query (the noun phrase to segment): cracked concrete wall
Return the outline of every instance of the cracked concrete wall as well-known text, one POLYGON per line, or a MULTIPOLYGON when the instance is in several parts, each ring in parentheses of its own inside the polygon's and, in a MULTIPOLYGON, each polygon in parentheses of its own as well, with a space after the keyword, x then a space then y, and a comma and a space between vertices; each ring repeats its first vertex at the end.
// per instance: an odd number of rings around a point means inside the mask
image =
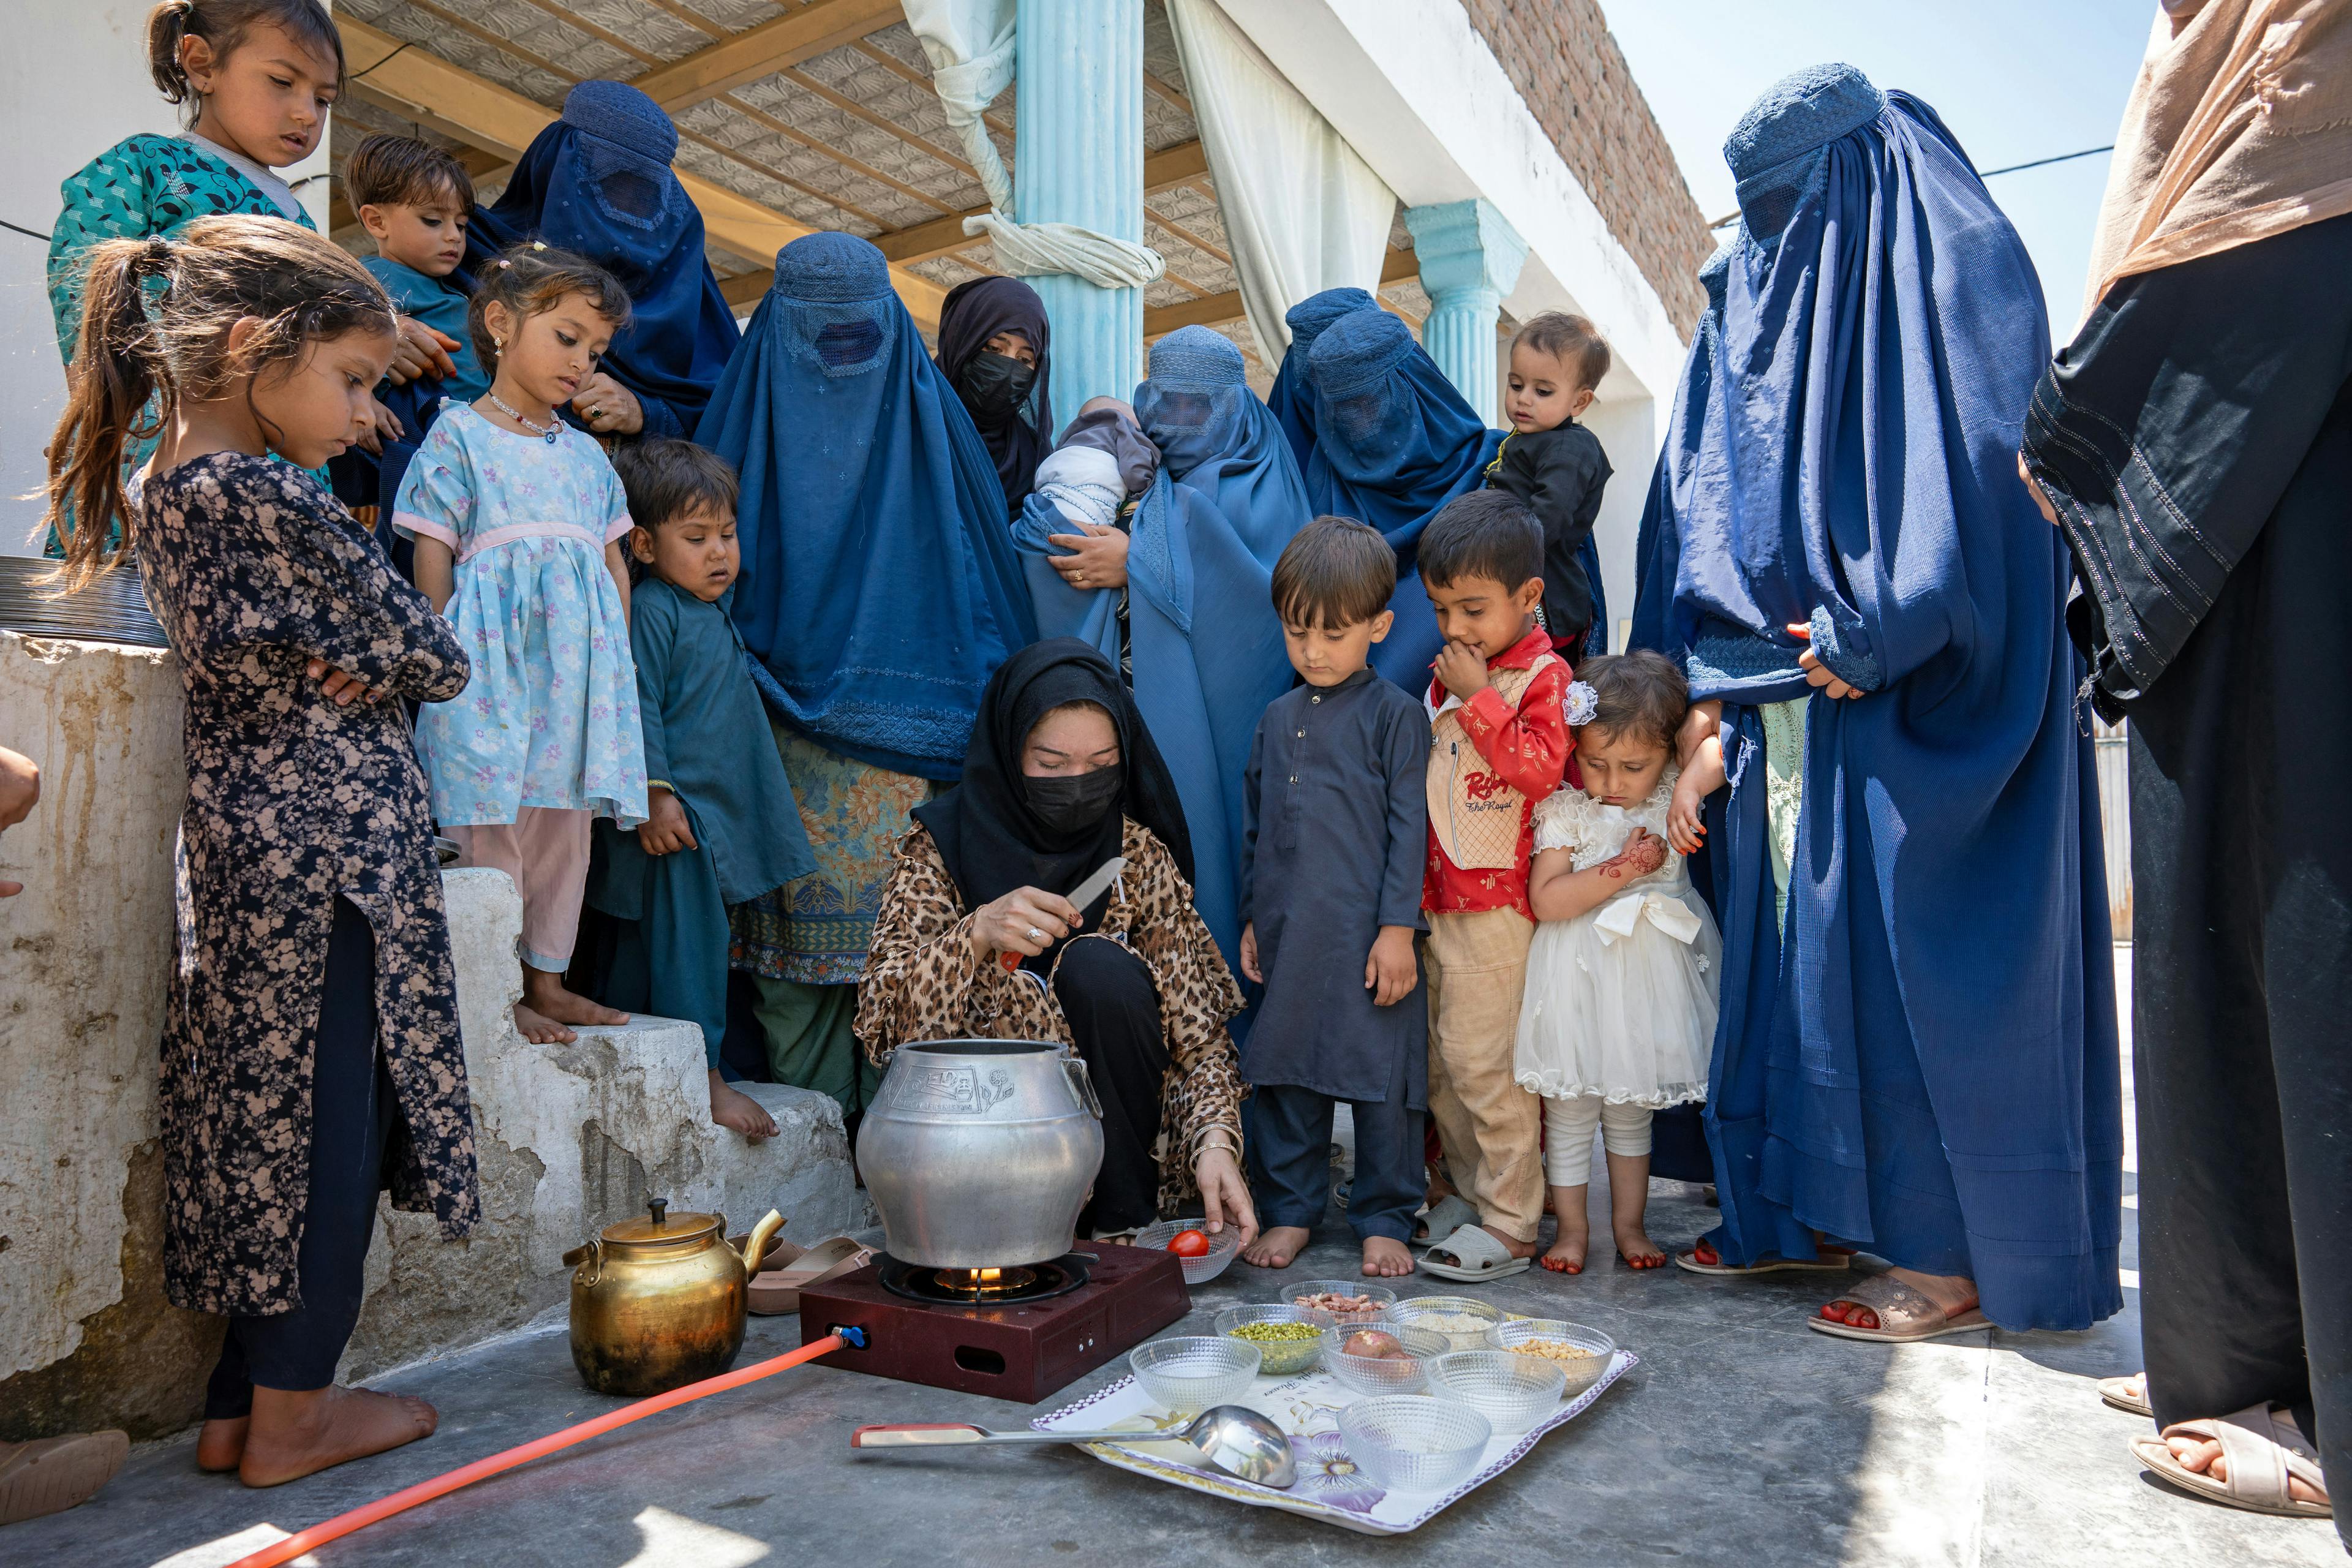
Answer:
MULTIPOLYGON (((222 1322, 168 1306, 161 1284, 161 1151, 156 1142, 156 1055, 173 946, 171 852, 184 792, 177 671, 168 653, 0 634, 0 739, 42 766, 45 795, 30 819, 0 837, 0 875, 25 882, 26 892, 0 908, 0 1440, 115 1425, 147 1437, 194 1421, 222 1322)), ((657 1018, 585 1032, 574 1047, 532 1047, 511 1028, 520 900, 498 872, 446 873, 485 1217, 467 1241, 445 1244, 427 1217, 380 1209, 362 1315, 341 1373, 354 1378, 484 1339, 562 1304, 568 1291, 561 1253, 658 1194, 678 1210, 719 1211, 740 1231, 774 1205, 803 1245, 875 1221, 852 1177, 838 1108, 830 1098, 778 1085, 745 1086, 779 1121, 780 1136, 755 1146, 709 1123, 703 1047, 693 1026, 657 1018)))

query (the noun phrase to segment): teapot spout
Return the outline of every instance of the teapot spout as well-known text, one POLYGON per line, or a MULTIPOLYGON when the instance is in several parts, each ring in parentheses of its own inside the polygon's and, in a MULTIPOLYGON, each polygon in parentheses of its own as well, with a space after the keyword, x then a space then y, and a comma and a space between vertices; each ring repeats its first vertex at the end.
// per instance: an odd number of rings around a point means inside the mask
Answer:
POLYGON ((742 1259, 747 1278, 754 1278, 760 1273, 760 1263, 774 1237, 787 1223, 778 1211, 771 1208, 755 1227, 744 1246, 742 1259))

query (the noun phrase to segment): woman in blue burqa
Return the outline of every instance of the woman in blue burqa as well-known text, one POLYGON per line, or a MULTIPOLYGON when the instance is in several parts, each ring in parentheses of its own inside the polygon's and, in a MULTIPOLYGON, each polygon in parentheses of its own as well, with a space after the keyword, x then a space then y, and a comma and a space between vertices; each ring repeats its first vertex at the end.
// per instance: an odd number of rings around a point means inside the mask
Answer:
POLYGON ((1321 290, 1288 309, 1284 319, 1291 335, 1266 400, 1289 443, 1303 473, 1315 444, 1314 397, 1307 366, 1314 343, 1331 324, 1356 310, 1379 310, 1379 303, 1369 291, 1359 288, 1344 287, 1321 290))
MULTIPOLYGON (((1391 607, 1396 617, 1388 638, 1371 649, 1373 668, 1416 693, 1425 689, 1442 639, 1415 566, 1419 537, 1434 513, 1454 497, 1481 486, 1504 435, 1487 427, 1398 317, 1378 309, 1344 311, 1315 335, 1306 361, 1314 405, 1313 447, 1303 473, 1313 512, 1354 518, 1381 531, 1398 554, 1399 582, 1391 607)), ((1597 548, 1588 536, 1583 559, 1594 596, 1594 628, 1603 644, 1607 623, 1597 548)))
POLYGON ((1808 1321, 1832 1335, 1904 1342, 1983 1326, 2080 1330, 2118 1310, 2121 1137, 2116 1027, 2097 803, 2074 697, 2081 670, 2060 629, 2068 558, 2013 475, 2021 420, 2050 347, 2041 289, 2021 242, 1932 109, 1843 65, 1792 75, 1759 99, 1727 141, 1743 224, 1706 279, 1720 299, 1696 336, 1643 527, 1642 589, 1633 640, 1681 658, 1700 704, 1686 745, 1717 715, 1731 782, 1706 807, 1715 901, 1727 942, 1706 1121, 1723 1221, 1680 1263, 1704 1274, 1848 1268, 1853 1244, 1896 1266, 1847 1289, 1808 1321))
POLYGON ((778 255, 774 277, 712 399, 695 438, 738 467, 742 566, 730 602, 818 867, 818 875, 730 910, 732 968, 748 975, 772 1072, 779 1080, 831 1093, 849 1113, 862 1110, 876 1083, 850 1032, 873 922, 912 809, 959 775, 982 692, 998 664, 1036 637, 1029 599, 1008 534, 995 464, 895 292, 883 254, 863 238, 825 232, 794 240, 778 255))
POLYGON ((1033 563, 1028 574, 1041 634, 1083 637, 1118 662, 1122 652, 1116 601, 1125 594, 1129 660, 1135 699, 1174 777, 1193 846, 1195 904, 1230 965, 1238 966, 1237 908, 1243 777, 1259 716, 1294 679, 1270 596, 1271 572, 1285 545, 1314 516, 1295 463, 1275 416, 1246 384, 1244 356, 1230 340, 1204 327, 1186 327, 1159 340, 1150 350, 1148 378, 1137 389, 1133 411, 1142 432, 1159 448, 1160 468, 1132 514, 1121 584, 1074 584, 1045 565, 1069 557, 1050 541, 1082 531, 1045 487, 1030 498, 1014 536, 1033 563))
POLYGON ((677 127, 650 96, 624 83, 592 79, 568 92, 561 116, 531 141, 496 204, 474 213, 465 267, 475 272, 516 243, 536 239, 586 258, 614 275, 632 299, 632 321, 615 335, 598 370, 577 392, 569 408, 583 425, 596 434, 691 437, 738 342, 734 317, 705 258, 705 224, 670 165, 679 142, 677 127))

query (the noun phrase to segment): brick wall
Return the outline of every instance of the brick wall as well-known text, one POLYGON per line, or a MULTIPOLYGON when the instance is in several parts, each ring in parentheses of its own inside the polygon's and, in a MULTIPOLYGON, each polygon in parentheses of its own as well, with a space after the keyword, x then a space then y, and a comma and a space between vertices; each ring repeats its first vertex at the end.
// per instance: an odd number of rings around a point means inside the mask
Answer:
POLYGON ((1462 0, 1466 13, 1619 240, 1662 298, 1670 317, 1686 338, 1706 303, 1696 273, 1714 244, 1664 136, 1606 26, 1598 0, 1462 0))

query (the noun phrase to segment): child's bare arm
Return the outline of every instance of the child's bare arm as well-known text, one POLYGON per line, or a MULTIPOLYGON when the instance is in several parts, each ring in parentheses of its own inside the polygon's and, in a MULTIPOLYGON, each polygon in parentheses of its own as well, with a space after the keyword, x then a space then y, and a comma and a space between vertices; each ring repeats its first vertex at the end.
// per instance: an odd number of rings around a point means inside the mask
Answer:
POLYGON ((1537 855, 1530 869, 1529 903, 1538 921, 1565 921, 1591 911, 1623 889, 1632 879, 1654 872, 1665 863, 1666 842, 1637 826, 1621 851, 1611 859, 1580 872, 1573 869, 1572 853, 1566 848, 1544 850, 1537 855))
POLYGON ((454 592, 454 554, 446 542, 420 533, 414 538, 414 563, 416 585, 427 597, 437 613, 446 614, 454 592))
POLYGON ((1678 764, 1687 774, 1701 746, 1709 740, 1717 741, 1716 758, 1717 769, 1721 766, 1719 740, 1723 702, 1717 699, 1693 703, 1677 734, 1675 749, 1678 764))
POLYGON ((627 616, 630 601, 630 585, 627 565, 619 541, 605 545, 605 563, 615 584, 624 618, 627 616))
POLYGON ((1700 817, 1706 798, 1723 785, 1727 779, 1720 732, 1708 734, 1685 766, 1673 791, 1667 823, 1669 843, 1675 851, 1686 855, 1694 853, 1702 846, 1706 831, 1700 817))

